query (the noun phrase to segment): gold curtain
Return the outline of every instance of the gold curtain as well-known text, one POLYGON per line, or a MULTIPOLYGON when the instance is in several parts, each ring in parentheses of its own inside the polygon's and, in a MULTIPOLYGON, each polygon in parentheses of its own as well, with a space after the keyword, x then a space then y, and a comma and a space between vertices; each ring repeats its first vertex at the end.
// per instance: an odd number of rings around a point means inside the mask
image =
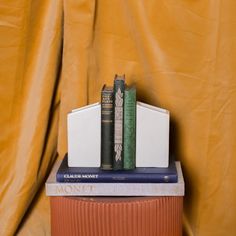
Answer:
POLYGON ((186 195, 184 201, 184 234, 191 236, 215 236, 234 235, 236 231, 236 184, 236 142, 236 79, 236 1, 206 0, 164 0, 160 1, 148 0, 57 0, 17 0, 13 1, 1 0, 0 7, 0 122, 1 127, 0 138, 0 235, 50 235, 49 199, 45 196, 44 183, 56 157, 62 158, 67 149, 66 136, 66 114, 74 108, 99 101, 101 88, 104 83, 111 84, 115 73, 126 74, 127 83, 136 82, 139 100, 168 109, 171 114, 171 150, 182 163, 186 185, 186 195))

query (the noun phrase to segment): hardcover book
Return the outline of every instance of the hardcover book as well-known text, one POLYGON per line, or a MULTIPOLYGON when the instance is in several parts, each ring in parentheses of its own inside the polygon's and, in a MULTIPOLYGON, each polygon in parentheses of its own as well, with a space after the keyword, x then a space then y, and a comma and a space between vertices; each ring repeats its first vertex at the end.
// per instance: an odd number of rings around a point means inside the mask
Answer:
POLYGON ((75 183, 69 182, 56 182, 56 174, 61 164, 62 160, 57 160, 54 165, 52 170, 46 182, 46 195, 49 196, 184 196, 184 181, 182 173, 181 168, 180 162, 175 162, 178 175, 178 182, 176 183, 123 183, 83 183, 79 182, 75 183))
POLYGON ((124 110, 123 112, 124 106, 124 100, 125 80, 125 76, 120 76, 116 75, 115 77, 114 84, 114 151, 113 164, 113 168, 114 170, 118 170, 123 169, 123 118, 124 110))
POLYGON ((97 183, 176 183, 178 179, 176 167, 174 162, 171 162, 168 168, 136 168, 132 170, 121 170, 117 171, 107 170, 103 170, 99 168, 77 167, 68 167, 67 160, 67 154, 63 160, 57 173, 56 178, 58 182, 66 182, 97 183))
POLYGON ((135 160, 136 152, 136 88, 134 87, 127 87, 125 88, 124 109, 124 169, 134 169, 136 164, 136 158, 135 160))
POLYGON ((107 170, 112 169, 113 160, 114 144, 114 123, 113 96, 113 88, 108 86, 104 85, 101 94, 101 167, 102 169, 107 170))

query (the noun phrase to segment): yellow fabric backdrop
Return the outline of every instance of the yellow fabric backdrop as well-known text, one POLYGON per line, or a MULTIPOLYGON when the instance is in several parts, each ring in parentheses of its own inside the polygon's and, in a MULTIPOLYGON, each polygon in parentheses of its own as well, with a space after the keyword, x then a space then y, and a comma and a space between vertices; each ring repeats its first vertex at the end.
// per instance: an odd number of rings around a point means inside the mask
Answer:
POLYGON ((111 84, 115 73, 126 74, 127 83, 136 82, 139 100, 168 109, 171 113, 171 150, 182 163, 186 185, 186 196, 184 202, 184 235, 195 236, 215 236, 236 235, 236 184, 236 124, 236 1, 207 0, 146 0, 64 0, 20 0, 12 1, 2 0, 0 4, 0 118, 1 131, 0 136, 0 235, 50 235, 49 199, 45 195, 43 185, 53 163, 57 157, 62 158, 67 149, 66 136, 66 114, 73 108, 99 101, 101 88, 104 83, 111 84))

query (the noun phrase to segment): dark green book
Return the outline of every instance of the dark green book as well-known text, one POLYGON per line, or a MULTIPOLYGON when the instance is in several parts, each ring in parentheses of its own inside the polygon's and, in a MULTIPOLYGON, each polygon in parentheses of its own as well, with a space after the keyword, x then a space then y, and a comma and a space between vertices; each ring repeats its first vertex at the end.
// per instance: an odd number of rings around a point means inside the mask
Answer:
POLYGON ((116 75, 115 77, 114 84, 114 150, 113 165, 113 169, 115 170, 119 170, 123 169, 123 118, 124 110, 123 112, 124 106, 124 100, 125 80, 125 76, 120 76, 116 75))
POLYGON ((114 122, 113 95, 113 88, 108 86, 104 85, 101 94, 101 168, 105 170, 110 170, 112 169, 113 159, 114 139, 114 122))
POLYGON ((134 87, 128 88, 130 87, 126 87, 124 94, 124 146, 124 169, 133 169, 135 168, 136 158, 135 159, 136 153, 136 88, 134 87))

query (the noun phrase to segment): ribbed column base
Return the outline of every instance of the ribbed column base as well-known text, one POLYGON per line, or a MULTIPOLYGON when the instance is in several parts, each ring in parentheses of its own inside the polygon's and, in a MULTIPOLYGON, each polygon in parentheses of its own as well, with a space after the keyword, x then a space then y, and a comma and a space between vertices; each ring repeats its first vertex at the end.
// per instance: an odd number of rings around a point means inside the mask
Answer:
POLYGON ((91 197, 51 197, 51 228, 53 236, 71 236, 75 235, 82 236, 178 236, 182 235, 182 219, 183 197, 91 197))

